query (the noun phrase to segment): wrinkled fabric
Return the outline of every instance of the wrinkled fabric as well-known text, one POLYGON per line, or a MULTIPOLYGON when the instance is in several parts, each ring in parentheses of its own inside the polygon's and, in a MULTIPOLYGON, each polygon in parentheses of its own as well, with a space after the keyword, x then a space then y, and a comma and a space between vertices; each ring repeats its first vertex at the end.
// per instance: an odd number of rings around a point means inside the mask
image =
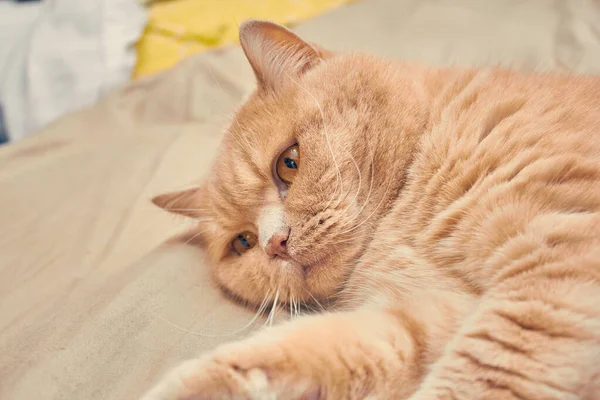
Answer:
POLYGON ((0 103, 4 108, 5 125, 10 140, 20 139, 66 113, 91 105, 112 89, 128 81, 135 61, 135 54, 132 45, 144 29, 146 17, 145 9, 135 0, 46 0, 41 3, 16 4, 12 3, 0 4, 0 27, 8 26, 0 36, 0 46, 6 50, 0 51, 0 103), (30 12, 25 13, 23 6, 30 12), (19 23, 10 23, 19 19, 19 23))
POLYGON ((0 146, 8 141, 8 136, 4 122, 3 111, 3 110, 0 104, 0 146))

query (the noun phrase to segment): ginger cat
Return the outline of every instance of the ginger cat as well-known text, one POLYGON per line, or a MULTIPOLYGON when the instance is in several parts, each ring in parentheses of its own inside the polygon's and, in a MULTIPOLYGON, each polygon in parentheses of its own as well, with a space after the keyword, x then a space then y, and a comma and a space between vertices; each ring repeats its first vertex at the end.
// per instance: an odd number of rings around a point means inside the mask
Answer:
POLYGON ((600 78, 563 76, 556 74, 521 74, 499 69, 438 69, 387 61, 361 54, 335 54, 305 42, 285 28, 265 21, 248 21, 239 28, 242 47, 257 77, 258 88, 237 113, 225 137, 210 178, 201 187, 156 197, 155 204, 198 219, 198 232, 213 269, 215 280, 228 294, 256 308, 282 303, 296 314, 298 304, 331 305, 321 313, 301 316, 181 365, 144 396, 145 400, 253 399, 600 399, 600 78))

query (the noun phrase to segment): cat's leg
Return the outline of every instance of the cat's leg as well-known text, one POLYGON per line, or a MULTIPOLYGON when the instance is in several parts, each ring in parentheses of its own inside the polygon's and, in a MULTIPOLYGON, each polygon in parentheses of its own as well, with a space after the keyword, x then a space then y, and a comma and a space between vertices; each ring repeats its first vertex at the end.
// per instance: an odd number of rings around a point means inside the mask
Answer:
POLYGON ((363 399, 373 396, 378 399, 400 399, 408 397, 416 388, 422 376, 424 367, 421 359, 424 345, 421 325, 403 312, 381 309, 342 312, 307 316, 265 330, 246 340, 224 345, 208 355, 186 362, 177 368, 145 396, 143 400, 240 399, 363 399))
POLYGON ((552 259, 548 254, 536 262, 537 253, 533 251, 498 275, 496 287, 486 294, 475 313, 466 321, 420 388, 410 399, 416 400, 435 399, 600 399, 600 253, 579 255, 563 261, 543 263, 552 259))

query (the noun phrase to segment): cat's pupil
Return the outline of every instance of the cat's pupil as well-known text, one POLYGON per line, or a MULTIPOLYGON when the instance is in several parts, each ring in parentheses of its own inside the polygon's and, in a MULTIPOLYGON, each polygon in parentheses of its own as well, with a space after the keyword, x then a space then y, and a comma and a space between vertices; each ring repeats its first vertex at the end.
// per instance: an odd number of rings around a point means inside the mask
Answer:
POLYGON ((296 162, 290 158, 286 157, 285 156, 284 161, 285 165, 289 168, 292 169, 296 169, 298 168, 296 162))
POLYGON ((243 246, 249 248, 250 246, 250 245, 244 236, 240 235, 238 235, 238 239, 243 246))

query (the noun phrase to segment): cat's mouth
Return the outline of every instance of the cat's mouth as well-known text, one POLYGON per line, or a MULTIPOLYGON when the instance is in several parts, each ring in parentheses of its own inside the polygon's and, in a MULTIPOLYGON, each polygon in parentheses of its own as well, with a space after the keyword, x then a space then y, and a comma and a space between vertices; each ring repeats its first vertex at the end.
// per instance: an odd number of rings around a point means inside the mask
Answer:
POLYGON ((288 262, 294 266, 301 274, 305 280, 312 276, 323 267, 331 263, 333 256, 332 254, 325 254, 313 251, 310 252, 300 251, 291 247, 288 253, 288 262))
POLYGON ((292 259, 293 258, 288 258, 288 259, 284 261, 284 263, 289 265, 300 273, 305 280, 317 266, 320 264, 319 262, 307 264, 303 264, 292 259))
POLYGON ((305 280, 315 269, 317 269, 322 263, 323 265, 323 260, 319 260, 308 262, 303 263, 289 256, 284 259, 283 258, 279 261, 284 265, 288 264, 287 265, 291 267, 295 270, 299 272, 305 280))

